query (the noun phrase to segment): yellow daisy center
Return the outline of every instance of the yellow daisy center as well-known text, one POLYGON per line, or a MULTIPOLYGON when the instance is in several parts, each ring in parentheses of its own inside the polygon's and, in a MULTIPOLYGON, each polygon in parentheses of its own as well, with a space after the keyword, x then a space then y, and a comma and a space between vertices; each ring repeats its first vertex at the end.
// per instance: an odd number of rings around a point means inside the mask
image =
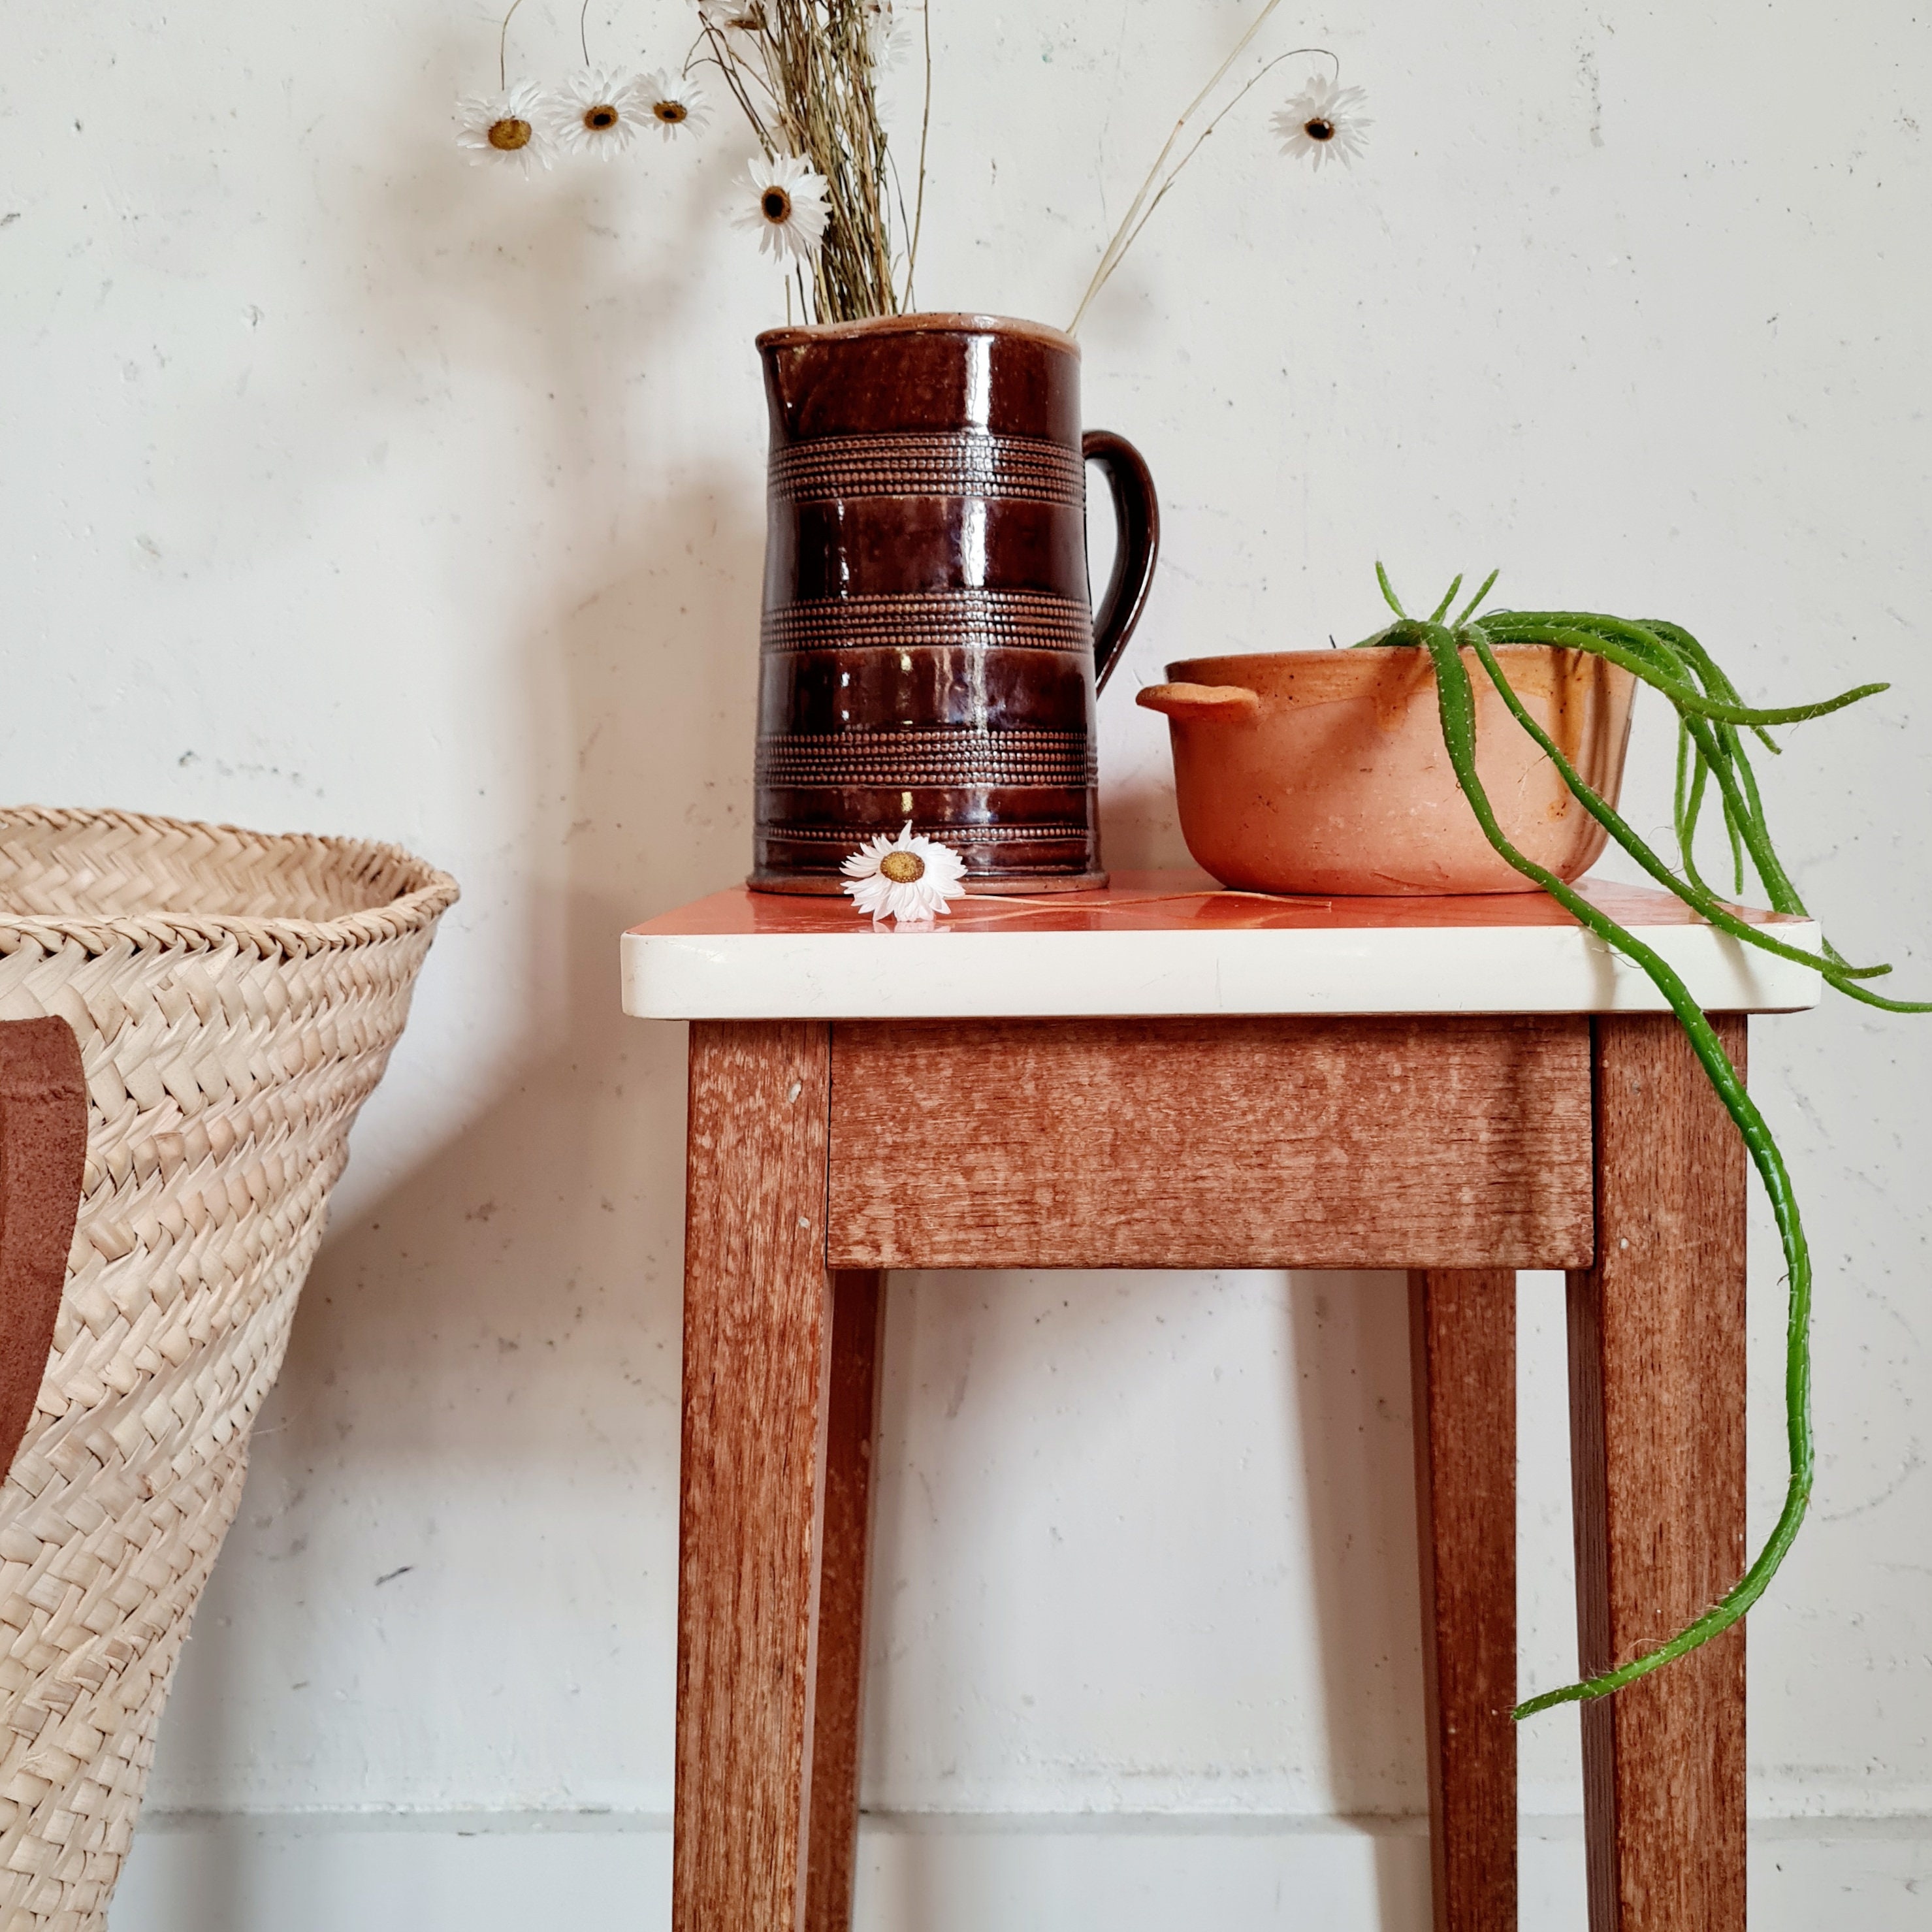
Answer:
POLYGON ((528 146, 533 135, 530 122, 518 118, 506 117, 492 123, 487 136, 491 148, 504 152, 517 152, 528 146))
POLYGON ((652 111, 658 122, 674 125, 688 120, 690 110, 687 104, 681 100, 669 99, 655 103, 652 111))
POLYGON ((583 116, 583 124, 586 129, 593 132, 605 131, 616 126, 620 118, 618 110, 610 104, 598 104, 586 107, 583 116))
POLYGON ((1315 116, 1304 123, 1304 131, 1309 138, 1318 142, 1325 142, 1334 138, 1336 130, 1334 122, 1324 116, 1315 116))
POLYGON ((792 200, 788 192, 782 187, 773 185, 764 190, 760 196, 760 209, 765 218, 775 225, 782 225, 790 220, 793 210, 792 200))
POLYGON ((916 854, 908 851, 895 850, 886 854, 880 861, 880 871, 883 875, 896 884, 908 884, 916 882, 923 876, 926 869, 924 862, 916 854))

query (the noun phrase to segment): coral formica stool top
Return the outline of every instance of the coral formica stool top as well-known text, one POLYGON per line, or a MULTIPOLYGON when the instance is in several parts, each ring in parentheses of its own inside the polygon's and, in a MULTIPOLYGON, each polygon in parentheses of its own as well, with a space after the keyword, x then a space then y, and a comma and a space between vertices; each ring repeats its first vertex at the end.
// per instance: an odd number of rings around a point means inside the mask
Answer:
MULTIPOLYGON (((1450 898, 1285 898, 1223 890, 1198 872, 1116 872, 1109 889, 1032 898, 968 896, 930 929, 875 928, 844 899, 723 891, 630 929, 622 938, 623 1007, 633 1016, 680 1020, 1634 1012, 1668 1010, 1649 980, 1540 892, 1450 898)), ((1662 890, 1591 881, 1580 890, 1674 966, 1706 1010, 1790 1012, 1817 1004, 1822 986, 1815 970, 1762 952, 1715 930, 1662 890)), ((1810 951, 1822 943, 1815 922, 1740 908, 1740 916, 1810 951)))

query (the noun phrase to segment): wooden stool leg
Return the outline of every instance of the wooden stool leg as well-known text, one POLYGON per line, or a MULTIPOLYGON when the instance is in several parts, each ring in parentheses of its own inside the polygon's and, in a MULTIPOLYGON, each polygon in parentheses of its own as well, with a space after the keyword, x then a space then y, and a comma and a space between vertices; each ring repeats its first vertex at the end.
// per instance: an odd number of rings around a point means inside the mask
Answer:
MULTIPOLYGON (((1672 1017, 1600 1017, 1595 1028, 1597 1266, 1569 1278, 1573 1455, 1581 1667, 1592 1674, 1665 1640, 1733 1583, 1745 1562, 1745 1152, 1672 1017)), ((1742 1932, 1745 1922, 1744 1648, 1742 1626, 1582 1713, 1591 1932, 1742 1932)), ((1727 1051, 1744 1070, 1744 1020, 1716 1020, 1727 1051)))
POLYGON ((1424 1652, 1426 1694, 1435 1932, 1504 1932, 1517 1922, 1516 1744, 1510 1714, 1516 1684, 1516 1576, 1515 1275, 1508 1270, 1411 1272, 1410 1289, 1424 1652))
POLYGON ((856 1857, 866 1658, 866 1606, 872 1504, 872 1472, 880 1390, 879 1359, 886 1302, 883 1272, 865 1270, 836 1274, 819 1610, 815 1716, 813 1732, 806 1932, 849 1932, 856 1857))
POLYGON ((694 1025, 691 1038, 680 1526, 676 1771, 672 1924, 675 1932, 799 1932, 805 1912, 820 1545, 830 1398, 834 1294, 825 1253, 830 1037, 824 1024, 733 1022, 694 1025))

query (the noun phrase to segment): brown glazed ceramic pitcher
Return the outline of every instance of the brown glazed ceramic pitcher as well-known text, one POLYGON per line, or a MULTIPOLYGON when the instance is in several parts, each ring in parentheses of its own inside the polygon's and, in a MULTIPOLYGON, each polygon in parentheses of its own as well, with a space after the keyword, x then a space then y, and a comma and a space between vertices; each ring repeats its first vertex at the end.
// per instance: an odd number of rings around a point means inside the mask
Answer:
POLYGON ((837 892, 842 859, 866 839, 906 823, 960 851, 973 891, 1040 892, 1102 885, 1097 837, 1094 700, 1143 608, 1159 544, 1157 502, 1145 464, 1123 439, 1081 429, 1078 345, 1069 336, 1039 325, 976 316, 912 315, 859 323, 782 329, 761 334, 771 430, 753 886, 791 893, 837 892), (1085 541, 1085 462, 1099 462, 1110 484, 1120 532, 1116 562, 1096 622, 1090 608, 1085 541))

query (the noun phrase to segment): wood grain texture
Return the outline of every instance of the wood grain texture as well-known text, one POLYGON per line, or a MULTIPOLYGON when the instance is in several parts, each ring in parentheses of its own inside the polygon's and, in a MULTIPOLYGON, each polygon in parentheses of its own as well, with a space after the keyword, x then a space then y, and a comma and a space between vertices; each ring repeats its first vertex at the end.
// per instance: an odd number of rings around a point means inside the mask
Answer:
POLYGON ((1516 1480, 1515 1276, 1512 1271, 1412 1271, 1409 1283, 1435 1932, 1507 1932, 1517 1921, 1517 1744, 1510 1712, 1516 1700, 1516 1480))
POLYGON ((1592 1253, 1588 1018, 1457 1016, 1428 1018, 842 1022, 834 1028, 830 1253, 836 1266, 891 1268, 1055 1267, 1554 1268, 1586 1265, 1592 1253))
POLYGON ((820 1577, 815 1706, 813 1728, 806 1932, 849 1932, 856 1862, 866 1641, 866 1598, 873 1493, 872 1473, 880 1384, 879 1371, 886 1299, 884 1275, 876 1271, 840 1271, 836 1281, 820 1577))
MULTIPOLYGON (((1648 1015, 1595 1021, 1598 1262, 1569 1279, 1569 1322, 1580 1661, 1587 1675, 1654 1646, 1714 1602, 1742 1573, 1745 1553, 1745 1152, 1673 1018, 1648 1015)), ((1744 1645, 1743 1626, 1582 1712, 1591 1932, 1742 1932, 1745 1924, 1744 1645)), ((1746 1022, 1734 1016, 1714 1023, 1742 1072, 1746 1022)))
POLYGON ((691 1038, 680 1563, 678 1694, 673 1922, 674 1932, 799 1932, 804 1918, 814 1680, 817 1569, 829 1415, 833 1292, 824 1254, 830 1042, 824 1024, 780 1022, 694 1026, 691 1038))

